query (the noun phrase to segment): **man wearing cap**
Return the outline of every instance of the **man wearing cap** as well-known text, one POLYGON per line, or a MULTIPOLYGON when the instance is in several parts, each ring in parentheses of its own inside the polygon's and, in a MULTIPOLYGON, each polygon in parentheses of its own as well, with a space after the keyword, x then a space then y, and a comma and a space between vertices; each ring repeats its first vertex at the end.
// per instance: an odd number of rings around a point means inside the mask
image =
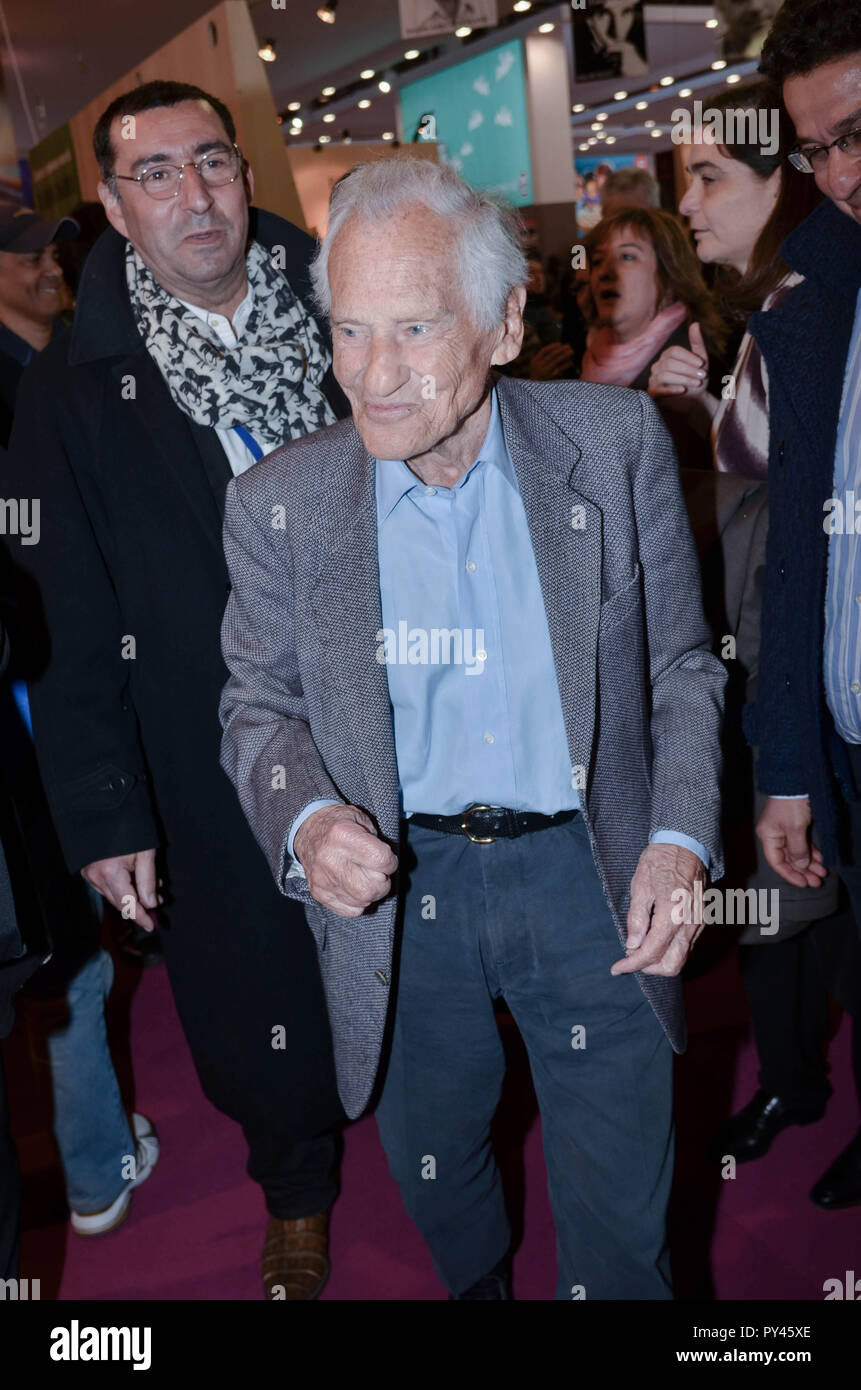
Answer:
POLYGON ((56 257, 56 242, 78 235, 78 225, 71 217, 48 222, 31 210, 10 204, 0 207, 0 446, 7 447, 10 436, 18 386, 23 370, 49 342, 57 327, 60 312, 63 275, 56 257))
MULTIPOLYGON (((203 1089, 212 1103, 242 1126, 249 1152, 248 1172, 262 1187, 268 1213, 262 1272, 267 1298, 291 1301, 316 1299, 328 1275, 328 1211, 337 1194, 339 1130, 345 1116, 337 1097, 330 1030, 313 942, 302 909, 279 895, 219 762, 218 698, 227 674, 220 651, 220 627, 230 586, 220 535, 227 482, 282 441, 306 434, 346 413, 346 403, 333 380, 329 339, 309 310, 311 238, 282 219, 249 206, 254 180, 239 148, 232 115, 217 98, 186 84, 158 81, 120 96, 104 111, 93 133, 101 199, 111 225, 91 251, 79 287, 74 325, 68 339, 49 345, 22 384, 10 451, 17 495, 41 497, 41 543, 18 551, 39 592, 52 656, 31 690, 36 745, 66 861, 116 907, 147 928, 160 925, 175 1002, 203 1089)), ((201 1134, 185 1161, 204 1170, 211 1159, 201 1134)), ((273 787, 283 783, 284 769, 272 768, 273 787)))

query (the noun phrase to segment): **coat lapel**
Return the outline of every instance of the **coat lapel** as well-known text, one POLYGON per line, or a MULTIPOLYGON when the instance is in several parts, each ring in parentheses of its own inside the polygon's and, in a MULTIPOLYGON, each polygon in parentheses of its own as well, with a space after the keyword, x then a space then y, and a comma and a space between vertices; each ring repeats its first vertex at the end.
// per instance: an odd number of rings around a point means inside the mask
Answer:
POLYGON ((576 489, 576 468, 582 454, 580 448, 536 401, 527 386, 502 378, 496 383, 504 432, 520 485, 545 605, 572 765, 590 768, 596 704, 597 645, 601 599, 602 561, 602 515, 599 507, 576 489))
POLYGON ((398 775, 386 667, 377 661, 378 633, 382 626, 378 560, 374 461, 365 450, 355 429, 350 427, 330 475, 326 478, 324 499, 310 521, 310 539, 320 547, 322 559, 321 573, 311 591, 318 632, 325 649, 369 793, 367 808, 375 814, 384 836, 398 838, 398 775))

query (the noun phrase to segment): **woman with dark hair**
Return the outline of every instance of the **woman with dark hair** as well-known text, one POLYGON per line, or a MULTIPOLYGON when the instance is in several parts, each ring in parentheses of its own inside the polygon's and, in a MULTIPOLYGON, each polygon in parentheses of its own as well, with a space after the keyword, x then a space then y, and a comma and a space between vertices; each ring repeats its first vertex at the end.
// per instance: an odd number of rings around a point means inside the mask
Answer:
MULTIPOLYGON (((814 184, 786 163, 792 143, 791 130, 777 91, 765 82, 712 100, 709 107, 710 123, 694 132, 694 139, 684 147, 684 165, 689 184, 678 211, 689 220, 700 262, 717 265, 713 294, 731 326, 743 330, 752 312, 773 307, 800 279, 780 260, 779 249, 786 236, 811 212, 820 198, 814 184), (721 145, 715 138, 714 112, 720 113, 729 142, 721 145)), ((692 343, 690 351, 682 344, 669 344, 651 368, 648 390, 658 403, 688 412, 693 425, 705 434, 711 429, 716 469, 758 478, 767 476, 767 384, 763 362, 750 336, 745 331, 728 383, 717 393, 707 383, 708 355, 692 343)))
MULTIPOLYGON (((690 343, 714 359, 719 358, 726 340, 726 330, 705 283, 699 263, 682 226, 673 216, 660 210, 628 207, 603 220, 588 236, 585 243, 590 270, 584 313, 592 325, 581 369, 581 379, 646 390, 654 361, 668 348, 690 343)), ((689 465, 703 463, 701 442, 677 413, 665 417, 681 461, 689 465)))

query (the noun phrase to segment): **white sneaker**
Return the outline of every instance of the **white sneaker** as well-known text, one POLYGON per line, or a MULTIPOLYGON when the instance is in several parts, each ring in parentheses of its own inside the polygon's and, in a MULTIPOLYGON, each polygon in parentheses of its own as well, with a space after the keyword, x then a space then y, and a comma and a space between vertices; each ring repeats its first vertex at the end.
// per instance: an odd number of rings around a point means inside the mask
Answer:
POLYGON ((127 1217, 131 1203, 132 1190, 145 1182, 152 1172, 159 1158, 160 1145, 151 1121, 145 1116, 135 1113, 132 1117, 132 1127, 135 1138, 135 1177, 127 1180, 125 1187, 111 1205, 102 1211, 89 1214, 70 1213, 72 1229, 78 1234, 88 1236, 102 1234, 117 1228, 127 1217))

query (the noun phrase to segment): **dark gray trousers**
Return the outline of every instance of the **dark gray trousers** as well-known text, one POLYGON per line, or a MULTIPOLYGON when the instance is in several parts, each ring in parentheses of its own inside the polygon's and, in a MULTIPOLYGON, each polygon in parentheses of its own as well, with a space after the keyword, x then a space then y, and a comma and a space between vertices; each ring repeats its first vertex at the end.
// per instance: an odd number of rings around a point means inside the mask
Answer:
POLYGON ((557 1299, 670 1299, 665 1217, 672 1175, 672 1050, 633 976, 610 977, 610 965, 624 955, 595 868, 585 826, 579 815, 569 824, 488 845, 418 827, 409 827, 401 861, 408 872, 392 1041, 377 1117, 382 1142, 408 1212, 423 1234, 442 1282, 454 1293, 463 1292, 502 1259, 512 1238, 490 1141, 490 1124, 500 1097, 505 1062, 492 1001, 503 995, 526 1044, 540 1110, 548 1186, 557 1230, 557 1299))

